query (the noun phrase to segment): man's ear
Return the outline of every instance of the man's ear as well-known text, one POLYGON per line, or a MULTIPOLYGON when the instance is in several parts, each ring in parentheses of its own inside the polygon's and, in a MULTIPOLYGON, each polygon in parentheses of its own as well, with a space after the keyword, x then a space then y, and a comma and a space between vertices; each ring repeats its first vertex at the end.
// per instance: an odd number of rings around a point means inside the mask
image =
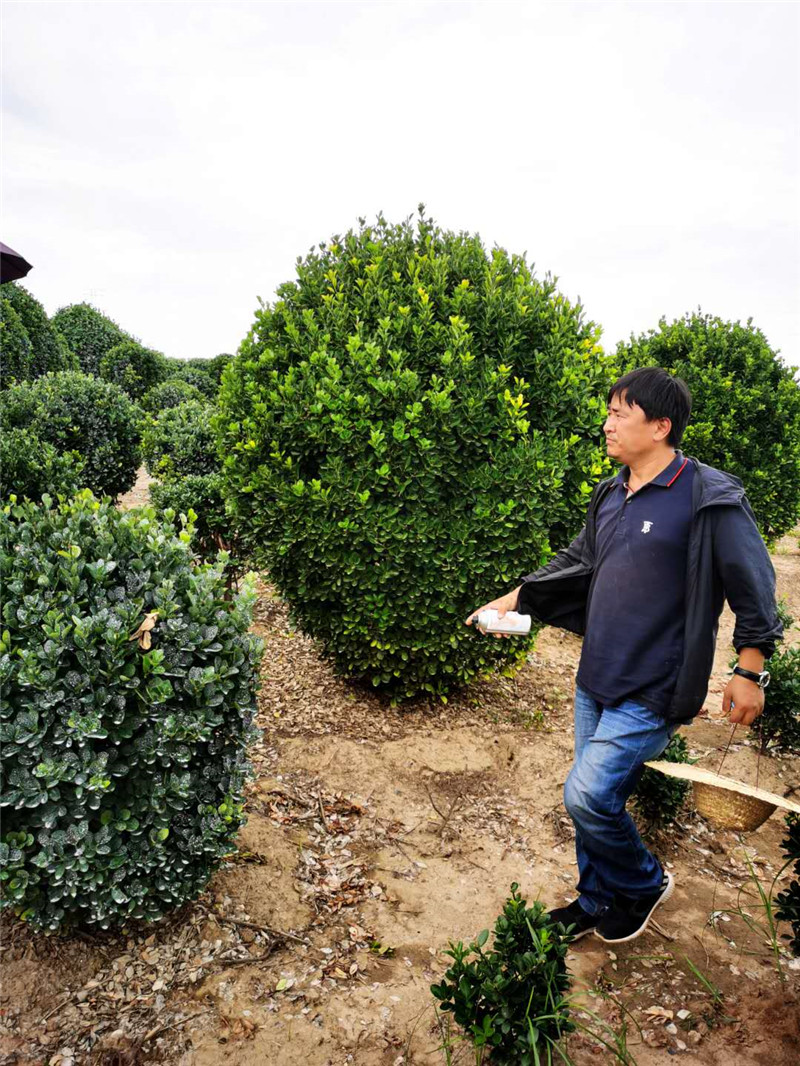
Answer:
POLYGON ((653 430, 653 438, 655 442, 660 442, 668 438, 672 427, 670 418, 661 418, 654 421, 653 430))

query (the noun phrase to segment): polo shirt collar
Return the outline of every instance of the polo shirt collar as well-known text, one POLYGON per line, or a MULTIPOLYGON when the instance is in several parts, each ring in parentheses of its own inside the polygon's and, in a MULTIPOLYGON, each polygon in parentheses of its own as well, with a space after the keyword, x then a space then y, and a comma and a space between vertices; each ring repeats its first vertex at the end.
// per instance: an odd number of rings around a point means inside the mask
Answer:
MULTIPOLYGON (((688 461, 681 451, 677 450, 673 460, 657 477, 653 478, 649 484, 667 488, 672 484, 683 471, 688 461)), ((630 474, 629 468, 625 465, 620 471, 616 479, 621 485, 627 486, 630 474)))

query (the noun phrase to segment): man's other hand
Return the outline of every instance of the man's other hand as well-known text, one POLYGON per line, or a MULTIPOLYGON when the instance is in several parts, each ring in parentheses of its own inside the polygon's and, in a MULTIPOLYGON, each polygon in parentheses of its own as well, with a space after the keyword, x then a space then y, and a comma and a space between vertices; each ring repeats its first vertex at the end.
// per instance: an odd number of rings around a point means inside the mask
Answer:
MULTIPOLYGON (((522 586, 518 586, 515 590, 480 607, 469 615, 465 621, 466 625, 473 625, 473 618, 485 610, 490 609, 495 609, 498 613, 498 618, 502 618, 508 611, 514 611, 517 605, 519 591, 522 586)), ((494 633, 493 636, 497 639, 504 637, 508 638, 511 634, 504 634, 494 633)), ((475 624, 481 633, 485 634, 485 630, 478 626, 476 620, 475 624)))
POLYGON ((761 714, 764 708, 765 698, 764 691, 755 682, 734 674, 726 686, 723 696, 723 712, 730 715, 730 723, 735 724, 742 724, 748 726, 761 714))

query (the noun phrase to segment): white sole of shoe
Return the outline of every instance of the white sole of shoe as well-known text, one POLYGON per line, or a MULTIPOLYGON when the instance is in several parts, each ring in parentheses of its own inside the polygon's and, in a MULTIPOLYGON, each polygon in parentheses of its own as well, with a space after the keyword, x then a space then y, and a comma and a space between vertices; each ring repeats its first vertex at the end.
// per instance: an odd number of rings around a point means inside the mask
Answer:
POLYGON ((596 927, 592 927, 581 932, 573 935, 572 934, 571 943, 573 943, 595 932, 596 927))
POLYGON ((635 932, 624 937, 611 939, 603 936, 597 928, 594 931, 595 936, 605 943, 612 944, 624 943, 635 939, 644 933, 657 907, 668 900, 672 895, 674 888, 674 879, 672 873, 666 872, 667 884, 664 890, 647 915, 639 928, 635 932))

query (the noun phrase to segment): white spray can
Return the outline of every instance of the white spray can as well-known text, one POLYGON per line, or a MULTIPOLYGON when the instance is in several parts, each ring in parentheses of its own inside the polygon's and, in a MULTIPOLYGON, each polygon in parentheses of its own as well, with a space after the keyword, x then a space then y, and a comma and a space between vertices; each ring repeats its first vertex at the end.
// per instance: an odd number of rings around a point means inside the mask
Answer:
POLYGON ((502 618, 498 618, 498 611, 494 609, 487 609, 472 617, 472 622, 488 633, 497 633, 515 635, 525 635, 529 633, 531 628, 531 616, 511 611, 507 612, 502 618))

